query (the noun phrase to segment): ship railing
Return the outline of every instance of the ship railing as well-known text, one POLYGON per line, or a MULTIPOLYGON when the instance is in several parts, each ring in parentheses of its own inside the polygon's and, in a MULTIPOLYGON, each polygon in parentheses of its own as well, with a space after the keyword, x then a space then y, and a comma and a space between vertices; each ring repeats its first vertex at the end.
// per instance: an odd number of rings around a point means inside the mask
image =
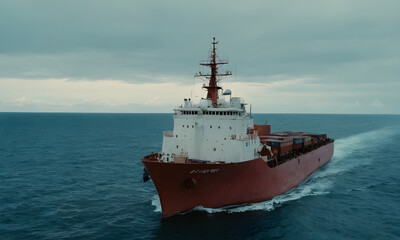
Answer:
POLYGON ((159 153, 152 153, 152 154, 145 156, 144 159, 152 161, 159 161, 161 157, 161 154, 159 153))
POLYGON ((163 136, 166 137, 173 137, 173 131, 163 131, 163 136))
POLYGON ((252 133, 254 134, 246 134, 248 135, 240 139, 245 141, 249 140, 253 140, 257 139, 258 135, 257 133, 252 133))
POLYGON ((254 140, 257 139, 258 135, 258 134, 256 131, 255 133, 249 134, 248 135, 250 140, 254 140))
POLYGON ((268 158, 266 161, 269 167, 275 167, 286 162, 287 161, 292 160, 297 158, 297 157, 317 149, 323 146, 331 143, 334 142, 334 139, 328 138, 326 139, 322 139, 315 143, 304 147, 300 149, 294 149, 290 151, 283 155, 273 156, 271 157, 273 158, 268 158))
POLYGON ((232 136, 231 134, 231 139, 234 140, 243 140, 243 137, 240 135, 233 134, 232 136))
POLYGON ((257 139, 258 135, 257 133, 251 133, 253 134, 248 134, 245 136, 239 135, 233 134, 235 135, 231 135, 231 139, 234 140, 243 140, 241 141, 253 140, 257 139))

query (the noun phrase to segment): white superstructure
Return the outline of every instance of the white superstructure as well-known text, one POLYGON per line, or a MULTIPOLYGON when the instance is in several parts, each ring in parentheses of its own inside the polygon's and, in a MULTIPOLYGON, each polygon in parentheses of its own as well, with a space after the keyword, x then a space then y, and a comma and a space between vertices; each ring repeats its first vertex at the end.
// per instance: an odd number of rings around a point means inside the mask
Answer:
POLYGON ((251 160, 260 156, 257 151, 260 144, 259 139, 253 129, 253 119, 245 112, 245 105, 240 98, 232 98, 231 103, 227 103, 222 99, 218 99, 218 103, 217 107, 212 107, 211 100, 206 99, 202 99, 199 104, 192 104, 191 99, 185 99, 184 103, 181 107, 174 109, 174 129, 163 133, 162 161, 168 161, 182 162, 187 159, 215 162, 237 162, 251 160))

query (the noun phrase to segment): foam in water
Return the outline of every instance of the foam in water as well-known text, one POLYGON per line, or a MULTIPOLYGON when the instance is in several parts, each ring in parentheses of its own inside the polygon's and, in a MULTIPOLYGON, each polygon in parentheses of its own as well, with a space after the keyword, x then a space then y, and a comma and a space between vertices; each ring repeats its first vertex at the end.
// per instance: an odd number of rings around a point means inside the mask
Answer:
POLYGON ((336 140, 335 145, 334 156, 330 162, 328 167, 320 171, 315 174, 314 178, 321 178, 347 172, 355 167, 362 165, 369 164, 373 163, 373 159, 368 152, 374 151, 374 147, 378 144, 382 144, 390 139, 394 135, 398 133, 398 129, 388 128, 383 128, 381 129, 367 132, 350 136, 346 138, 336 140))
MULTIPOLYGON (((273 199, 258 203, 234 207, 214 208, 205 208, 201 206, 196 207, 193 211, 205 211, 209 213, 225 212, 230 213, 237 213, 249 211, 263 210, 264 211, 271 211, 285 203, 300 199, 307 196, 315 196, 329 193, 329 189, 333 186, 332 176, 349 171, 355 167, 364 164, 372 164, 373 158, 369 157, 367 150, 377 143, 381 143, 391 139, 389 138, 399 132, 389 128, 385 128, 377 130, 363 133, 350 136, 346 138, 336 140, 334 156, 325 168, 321 169, 315 173, 307 180, 297 187, 286 193, 275 197, 273 199), (356 153, 358 157, 353 157, 356 153)), ((156 207, 155 212, 161 212, 161 205, 158 195, 155 195, 152 199, 152 205, 156 207)))
POLYGON ((161 206, 160 200, 158 195, 154 195, 156 196, 153 196, 152 201, 152 205, 156 207, 155 208, 154 212, 161 212, 162 209, 161 206))
POLYGON ((255 211, 260 210, 267 211, 271 211, 285 203, 292 201, 297 200, 305 196, 313 196, 330 193, 326 190, 331 187, 332 183, 328 180, 329 181, 310 183, 312 184, 307 183, 303 184, 296 188, 284 194, 277 196, 272 199, 267 201, 234 207, 226 208, 211 208, 197 207, 193 210, 204 211, 209 213, 222 212, 233 213, 237 213, 249 211, 255 211))

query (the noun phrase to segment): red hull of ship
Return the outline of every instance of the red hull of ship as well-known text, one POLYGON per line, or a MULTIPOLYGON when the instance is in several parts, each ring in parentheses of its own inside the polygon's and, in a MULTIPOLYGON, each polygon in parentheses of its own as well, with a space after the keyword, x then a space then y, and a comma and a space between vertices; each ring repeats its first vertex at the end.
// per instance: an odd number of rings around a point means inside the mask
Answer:
POLYGON ((295 187, 305 180, 307 177, 324 165, 332 158, 334 149, 334 144, 333 142, 295 158, 273 168, 270 168, 264 160, 260 158, 244 162, 234 163, 210 163, 206 164, 194 163, 170 163, 141 159, 151 177, 155 185, 159 195, 162 208, 162 216, 166 217, 176 213, 187 211, 197 206, 201 206, 209 208, 216 208, 224 206, 259 202, 267 200, 284 193, 295 187))

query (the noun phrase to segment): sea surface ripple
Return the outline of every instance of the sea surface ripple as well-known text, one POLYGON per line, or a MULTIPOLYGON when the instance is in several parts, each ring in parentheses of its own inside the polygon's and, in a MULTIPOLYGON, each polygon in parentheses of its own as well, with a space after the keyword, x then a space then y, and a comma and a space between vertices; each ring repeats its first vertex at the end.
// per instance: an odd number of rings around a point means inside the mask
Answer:
POLYGON ((0 113, 0 239, 212 239, 228 238, 239 239, 400 239, 400 115, 329 115, 307 114, 255 114, 255 123, 262 123, 268 120, 274 131, 290 130, 326 133, 335 139, 335 154, 331 161, 296 188, 289 192, 264 202, 234 207, 213 209, 198 207, 191 211, 165 219, 161 219, 161 207, 153 182, 142 183, 143 166, 140 161, 141 156, 160 150, 162 142, 162 130, 172 130, 173 124, 172 114, 78 114, 56 113, 0 113))

